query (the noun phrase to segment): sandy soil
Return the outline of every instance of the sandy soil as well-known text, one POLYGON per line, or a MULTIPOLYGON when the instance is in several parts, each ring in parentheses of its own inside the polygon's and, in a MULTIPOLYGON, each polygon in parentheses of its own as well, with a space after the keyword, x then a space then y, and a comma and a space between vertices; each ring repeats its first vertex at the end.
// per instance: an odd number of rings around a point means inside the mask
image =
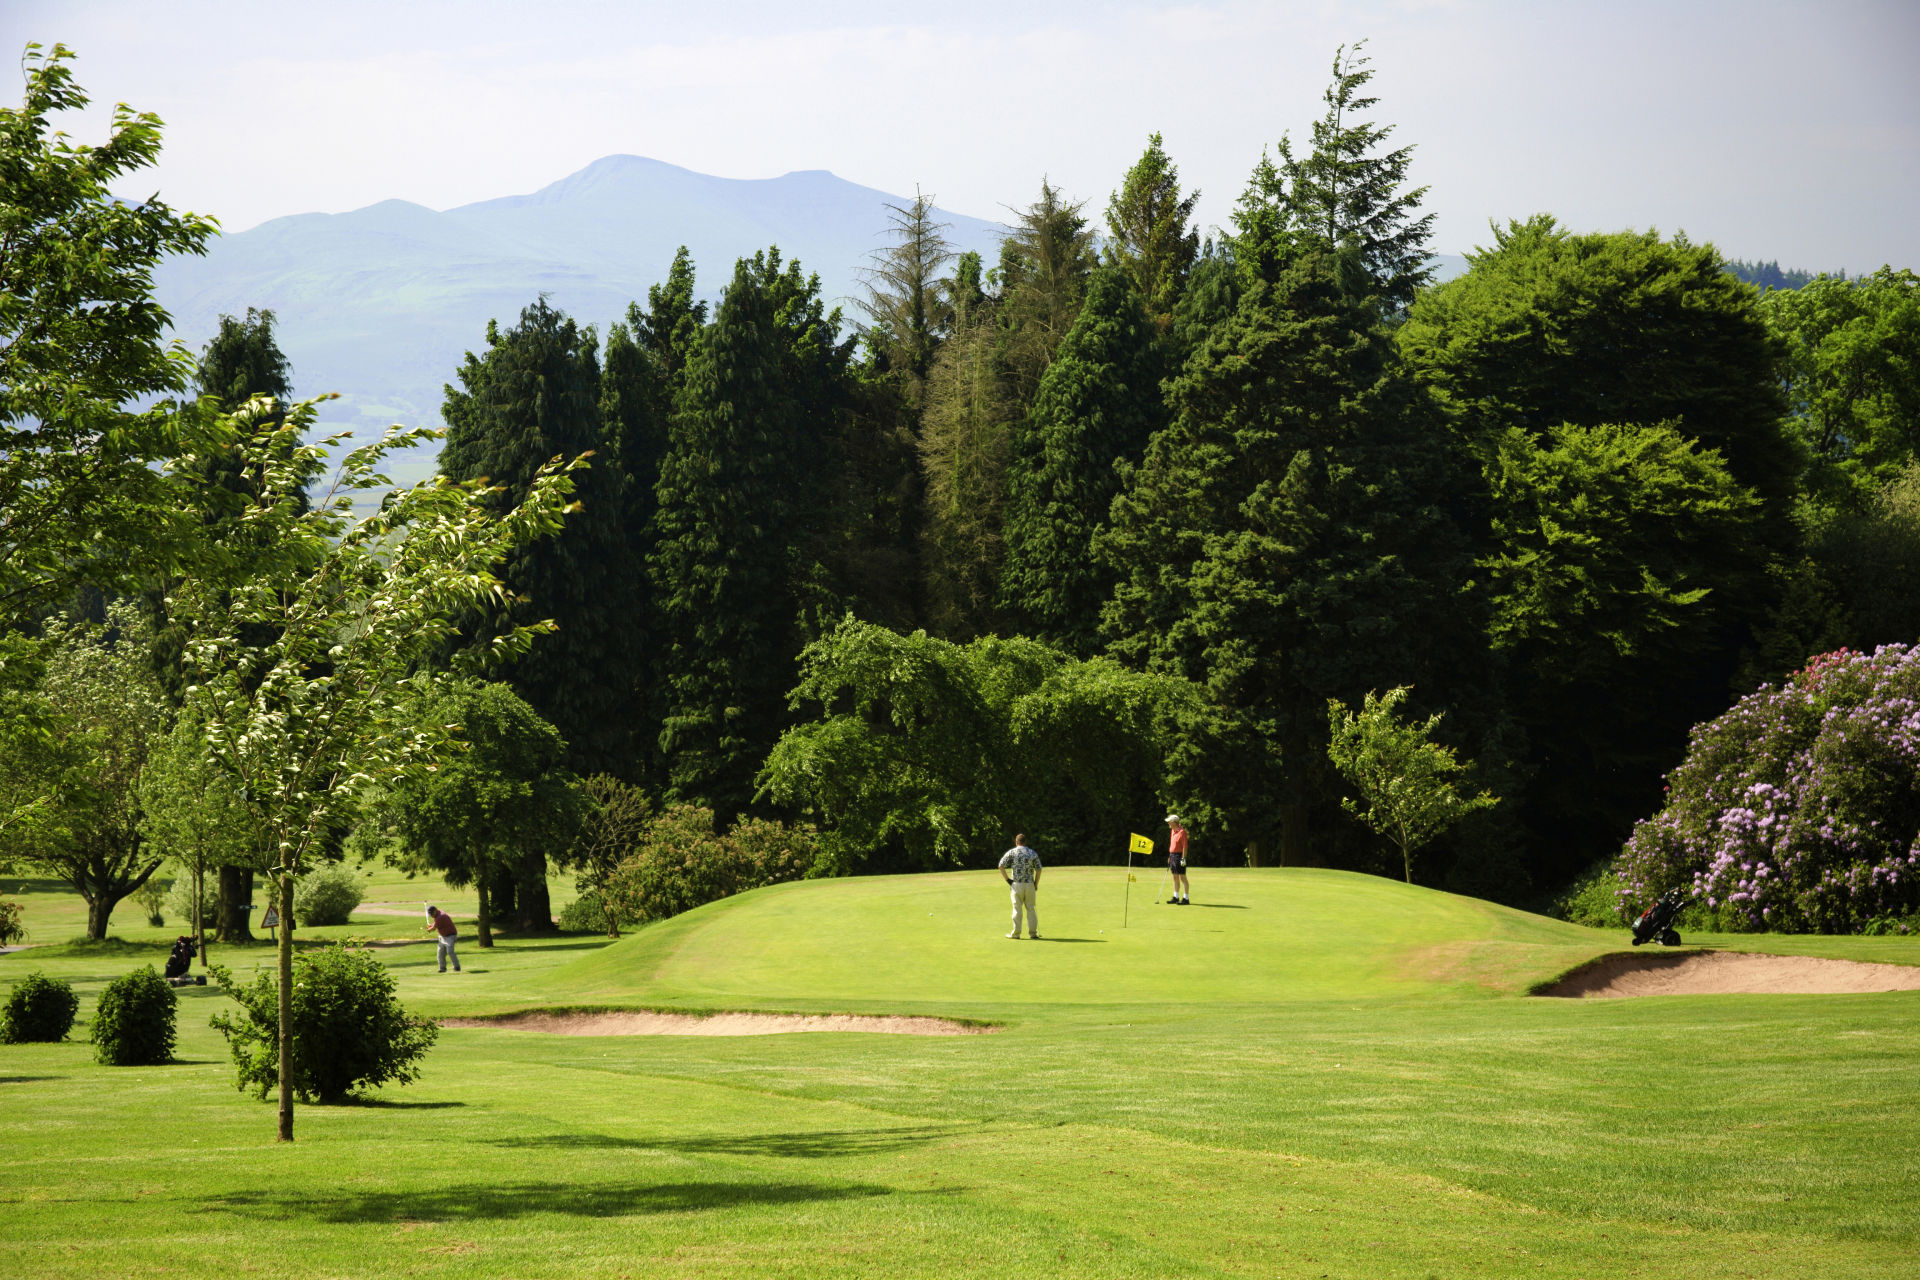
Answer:
POLYGON ((497 1028, 582 1036, 674 1035, 739 1036, 805 1032, 869 1032, 922 1035, 968 1035, 989 1033, 996 1028, 968 1025, 937 1018, 842 1015, 783 1015, 744 1013, 724 1013, 705 1016, 649 1012, 612 1012, 571 1014, 529 1014, 493 1019, 442 1019, 441 1026, 497 1028))
POLYGON ((1920 967, 1856 962, 1832 959, 1725 952, 1665 954, 1659 953, 1611 954, 1571 974, 1540 994, 1568 998, 1614 998, 1665 995, 1748 993, 1848 994, 1920 989, 1920 967))

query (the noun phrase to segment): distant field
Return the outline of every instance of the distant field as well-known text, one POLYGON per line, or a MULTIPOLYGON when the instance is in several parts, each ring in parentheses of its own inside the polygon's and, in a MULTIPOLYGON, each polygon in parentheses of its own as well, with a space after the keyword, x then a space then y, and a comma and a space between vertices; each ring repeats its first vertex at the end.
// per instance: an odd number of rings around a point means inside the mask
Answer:
MULTIPOLYGON (((221 1040, 205 1027, 218 993, 183 993, 181 1064, 149 1070, 98 1067, 85 1043, 0 1047, 1 1276, 72 1276, 266 1271, 291 1275, 688 1276, 1911 1276, 1919 1274, 1920 995, 1679 997, 1581 1003, 1518 993, 1626 939, 1381 879, 1321 871, 1197 871, 1193 908, 1153 906, 1154 876, 1141 873, 1122 929, 1122 871, 1056 867, 1041 885, 1042 942, 1005 940, 1004 893, 992 873, 809 882, 745 894, 621 939, 523 940, 465 953, 468 973, 437 975, 428 946, 382 949, 410 1006, 438 1017, 565 1005, 940 1014, 998 1023, 998 1034, 953 1039, 867 1034, 579 1038, 490 1029, 444 1030, 421 1082, 357 1107, 301 1109, 296 1144, 274 1144, 272 1107, 235 1092, 221 1040)), ((86 1015, 107 978, 161 956, 163 932, 126 928, 121 946, 50 945, 0 958, 0 986, 37 967, 75 981, 86 1015)), ((1906 939, 1707 938, 1697 942, 1919 964, 1920 942, 1906 939)), ((47 890, 26 895, 37 940, 64 940, 79 914, 47 890)), ((394 880, 373 896, 417 908, 432 882, 394 880)), ((229 956, 243 971, 270 958, 263 947, 229 956)))

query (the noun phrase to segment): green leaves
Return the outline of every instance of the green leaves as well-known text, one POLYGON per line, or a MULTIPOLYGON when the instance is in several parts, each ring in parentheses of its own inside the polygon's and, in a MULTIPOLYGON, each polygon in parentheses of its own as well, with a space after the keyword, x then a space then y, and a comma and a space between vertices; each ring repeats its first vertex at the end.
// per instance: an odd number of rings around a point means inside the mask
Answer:
POLYGON ((1474 796, 1462 796, 1457 783, 1469 767, 1456 760, 1453 750, 1430 740, 1443 717, 1438 712, 1422 722, 1402 722, 1396 714, 1411 690, 1403 685, 1382 696, 1369 690, 1357 715, 1332 698, 1328 700, 1329 737, 1328 756, 1341 775, 1360 792, 1360 799, 1343 797, 1343 808, 1395 843, 1402 852, 1406 881, 1411 884, 1411 854, 1471 812, 1498 804, 1497 798, 1484 791, 1474 796))

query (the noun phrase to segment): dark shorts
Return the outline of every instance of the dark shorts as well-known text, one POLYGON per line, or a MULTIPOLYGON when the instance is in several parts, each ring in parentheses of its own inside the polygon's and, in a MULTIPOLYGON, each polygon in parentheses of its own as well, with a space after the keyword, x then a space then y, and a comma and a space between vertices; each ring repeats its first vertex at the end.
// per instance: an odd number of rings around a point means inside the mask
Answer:
POLYGON ((1171 874, 1179 876, 1184 876, 1187 871, 1187 866, 1184 859, 1176 858, 1170 858, 1168 869, 1171 874))

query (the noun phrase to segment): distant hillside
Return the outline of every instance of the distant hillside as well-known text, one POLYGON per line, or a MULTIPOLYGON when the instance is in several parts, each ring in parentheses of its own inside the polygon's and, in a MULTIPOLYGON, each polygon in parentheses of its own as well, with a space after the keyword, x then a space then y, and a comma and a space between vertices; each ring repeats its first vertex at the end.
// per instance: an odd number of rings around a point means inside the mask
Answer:
MULTIPOLYGON (((641 157, 611 156, 532 194, 486 201, 440 212, 395 199, 349 213, 289 216, 216 240, 204 258, 172 259, 158 272, 157 295, 173 315, 176 335, 197 350, 216 331, 219 314, 271 308, 301 396, 340 391, 328 418, 348 424, 437 423, 443 384, 453 378, 463 352, 480 346, 488 319, 510 322, 540 293, 577 319, 604 327, 664 275, 679 244, 690 247, 703 295, 716 296, 739 257, 773 245, 818 275, 829 299, 855 296, 869 255, 885 241, 888 206, 905 200, 813 170, 753 181, 716 178, 641 157)), ((994 257, 1003 226, 942 210, 952 243, 994 257)))
MULTIPOLYGON (((301 397, 337 390, 343 397, 326 410, 327 425, 374 429, 389 423, 438 424, 443 385, 454 378, 463 352, 480 346, 489 318, 508 323, 542 292, 569 315, 604 328, 664 275, 678 246, 690 247, 702 295, 716 297, 737 258, 772 245, 820 276, 826 297, 846 301, 850 321, 869 256, 887 241, 890 206, 908 199, 857 185, 816 169, 765 180, 723 179, 636 156, 609 156, 534 193, 479 202, 442 212, 395 199, 343 214, 307 214, 282 218, 215 240, 204 258, 172 258, 157 273, 157 295, 174 317, 175 334, 196 351, 213 335, 221 314, 243 314, 249 306, 271 309, 301 397)), ((992 263, 1005 226, 944 210, 938 215, 957 250, 978 250, 992 263)), ((1463 271, 1464 259, 1438 255, 1437 279, 1463 271)))

